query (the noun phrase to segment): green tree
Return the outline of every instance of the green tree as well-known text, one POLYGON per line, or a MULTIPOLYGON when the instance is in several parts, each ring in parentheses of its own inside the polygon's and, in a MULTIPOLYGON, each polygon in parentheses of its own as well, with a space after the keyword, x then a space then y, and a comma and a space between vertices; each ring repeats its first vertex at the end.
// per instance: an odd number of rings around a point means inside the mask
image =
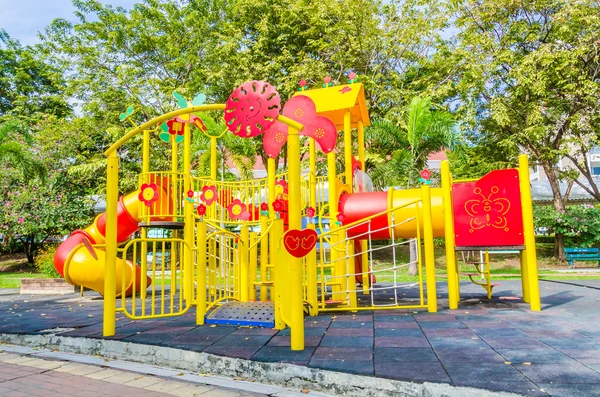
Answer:
POLYGON ((0 233, 5 234, 17 239, 23 244, 29 265, 33 265, 36 253, 40 246, 51 236, 61 236, 90 223, 93 218, 93 205, 69 180, 67 174, 58 172, 49 176, 47 183, 41 184, 34 180, 24 181, 15 173, 2 175, 1 183, 0 202, 2 206, 0 213, 0 233))
MULTIPOLYGON (((576 164, 582 165, 581 159, 590 146, 597 143, 598 127, 598 97, 600 93, 600 58, 596 32, 600 31, 600 6, 594 1, 537 0, 522 2, 507 0, 459 0, 451 2, 458 31, 456 46, 452 49, 453 58, 447 61, 457 68, 457 91, 465 108, 463 113, 481 134, 494 136, 499 145, 513 152, 525 151, 544 169, 553 192, 555 211, 565 212, 565 201, 559 187, 560 180, 574 177, 558 168, 560 157, 580 157, 576 164), (581 146, 583 150, 573 150, 573 145, 581 146)), ((558 259, 564 261, 564 235, 556 233, 558 259)))
POLYGON ((367 140, 369 144, 369 151, 377 155, 376 164, 371 174, 374 184, 380 188, 397 185, 408 187, 413 187, 417 185, 420 171, 427 167, 427 159, 433 153, 452 148, 456 142, 455 123, 451 114, 444 110, 434 110, 430 98, 414 97, 397 124, 385 119, 374 122, 367 130, 367 140))
POLYGON ((0 161, 7 167, 12 167, 20 171, 24 179, 28 180, 37 177, 44 181, 46 177, 46 170, 43 164, 35 158, 29 150, 31 146, 32 142, 31 136, 23 130, 22 126, 13 121, 8 121, 0 124, 0 161))
MULTIPOLYGON (((82 116, 61 131, 72 133, 84 125, 87 136, 82 141, 95 149, 95 153, 77 149, 78 158, 68 170, 83 180, 104 170, 102 151, 124 133, 125 129, 117 122, 119 114, 131 104, 138 109, 134 119, 139 122, 174 109, 171 93, 176 90, 186 97, 202 92, 207 95, 207 102, 224 102, 234 88, 242 82, 254 79, 267 80, 277 87, 284 101, 295 92, 299 80, 306 79, 310 85, 321 86, 323 76, 330 75, 334 82, 346 82, 346 72, 355 71, 367 89, 373 115, 385 114, 405 105, 405 98, 413 95, 415 89, 422 90, 421 74, 446 23, 442 2, 433 0, 383 1, 376 0, 307 2, 302 0, 264 1, 260 0, 208 1, 185 2, 148 0, 128 10, 108 6, 93 0, 75 1, 77 22, 73 23, 58 18, 47 28, 43 43, 50 59, 66 71, 67 94, 80 102, 82 116)), ((122 157, 123 182, 127 186, 133 185, 132 177, 138 170, 135 164, 122 157)), ((265 159, 260 139, 252 139, 254 150, 249 156, 261 155, 265 159)), ((123 149, 129 153, 139 153, 139 141, 132 141, 123 149)), ((103 187, 90 178, 85 183, 100 193, 103 187)), ((434 77, 427 85, 437 85, 434 77)))
POLYGON ((10 113, 19 117, 34 120, 39 113, 65 116, 71 111, 63 95, 63 82, 60 70, 49 62, 44 61, 45 56, 39 47, 21 46, 19 42, 11 38, 5 30, 0 29, 0 118, 10 113))

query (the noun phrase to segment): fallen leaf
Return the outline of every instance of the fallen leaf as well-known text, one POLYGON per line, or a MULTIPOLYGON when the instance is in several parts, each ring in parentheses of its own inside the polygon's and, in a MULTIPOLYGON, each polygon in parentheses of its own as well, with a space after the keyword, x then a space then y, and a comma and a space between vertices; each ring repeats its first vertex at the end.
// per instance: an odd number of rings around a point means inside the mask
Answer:
POLYGON ((513 363, 509 361, 505 361, 505 364, 510 365, 513 363))
POLYGON ((300 392, 304 394, 308 394, 310 391, 310 389, 301 389, 300 392))
POLYGON ((523 365, 531 365, 531 362, 524 362, 523 365))
POLYGON ((244 379, 240 377, 234 377, 233 380, 236 381, 243 381, 244 379))

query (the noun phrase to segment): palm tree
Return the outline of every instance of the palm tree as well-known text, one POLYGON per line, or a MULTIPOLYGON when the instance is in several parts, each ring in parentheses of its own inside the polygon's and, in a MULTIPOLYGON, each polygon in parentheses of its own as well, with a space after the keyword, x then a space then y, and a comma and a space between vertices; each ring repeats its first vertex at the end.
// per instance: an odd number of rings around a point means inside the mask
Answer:
POLYGON ((456 142, 455 123, 451 114, 445 111, 434 110, 430 98, 414 97, 403 113, 403 117, 396 123, 385 119, 376 121, 367 129, 367 139, 370 143, 369 150, 372 154, 371 159, 367 159, 374 167, 371 172, 374 184, 380 188, 391 186, 415 187, 418 183, 419 172, 427 167, 427 159, 431 154, 453 146, 456 142))
MULTIPOLYGON (((426 168, 428 157, 433 153, 438 152, 446 148, 452 148, 456 142, 455 123, 451 114, 445 111, 433 110, 430 98, 414 97, 404 112, 399 124, 386 120, 376 121, 368 130, 368 138, 370 142, 370 151, 376 154, 374 158, 376 165, 371 174, 374 184, 380 188, 398 185, 405 187, 413 187, 418 185, 420 171, 426 168)), ((416 242, 411 241, 410 248, 410 263, 416 262, 417 252, 416 242)), ((410 265, 408 271, 412 276, 417 274, 417 265, 410 265)))
POLYGON ((11 121, 7 121, 0 125, 0 159, 4 164, 8 164, 19 170, 22 174, 25 180, 29 180, 38 177, 44 182, 46 178, 46 170, 42 162, 38 161, 30 151, 28 146, 31 142, 28 136, 19 124, 11 121))

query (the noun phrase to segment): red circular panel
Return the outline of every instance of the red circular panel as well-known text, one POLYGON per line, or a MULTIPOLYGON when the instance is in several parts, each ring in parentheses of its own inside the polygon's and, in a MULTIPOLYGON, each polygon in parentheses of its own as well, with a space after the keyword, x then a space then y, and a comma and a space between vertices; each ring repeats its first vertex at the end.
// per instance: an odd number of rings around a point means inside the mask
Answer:
POLYGON ((278 93, 273 86, 266 82, 262 81, 251 81, 245 83, 237 88, 230 96, 226 104, 224 117, 229 130, 238 136, 247 138, 257 136, 267 131, 276 120, 281 107, 281 101, 278 93))

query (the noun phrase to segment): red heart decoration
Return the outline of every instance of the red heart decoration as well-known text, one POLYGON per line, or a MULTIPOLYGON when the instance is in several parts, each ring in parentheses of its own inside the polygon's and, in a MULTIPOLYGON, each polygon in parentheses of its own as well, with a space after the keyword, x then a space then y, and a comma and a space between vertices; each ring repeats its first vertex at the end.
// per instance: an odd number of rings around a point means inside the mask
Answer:
POLYGON ((306 256, 315 246, 318 239, 318 235, 316 231, 311 229, 299 230, 293 229, 295 230, 288 230, 284 235, 284 245, 287 251, 292 255, 299 258, 306 256))

